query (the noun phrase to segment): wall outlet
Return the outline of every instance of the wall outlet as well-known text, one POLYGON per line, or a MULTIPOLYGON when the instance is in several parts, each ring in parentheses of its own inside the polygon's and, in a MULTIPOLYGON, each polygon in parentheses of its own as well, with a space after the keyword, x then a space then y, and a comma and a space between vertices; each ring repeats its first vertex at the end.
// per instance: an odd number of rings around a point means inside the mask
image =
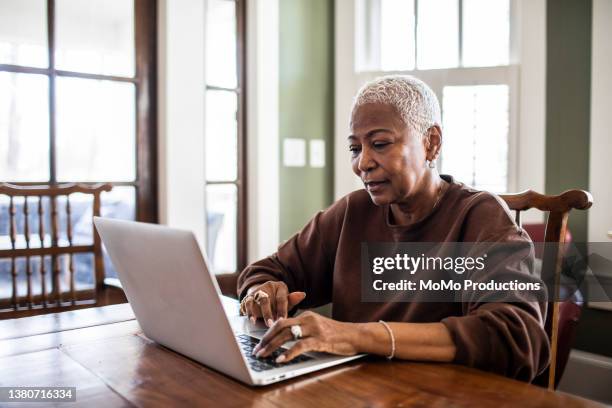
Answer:
POLYGON ((325 167, 325 141, 321 139, 314 139, 309 141, 309 163, 310 167, 317 168, 321 168, 325 167))
POLYGON ((292 138, 285 138, 283 144, 283 165, 286 167, 304 167, 306 164, 306 144, 304 139, 292 138))

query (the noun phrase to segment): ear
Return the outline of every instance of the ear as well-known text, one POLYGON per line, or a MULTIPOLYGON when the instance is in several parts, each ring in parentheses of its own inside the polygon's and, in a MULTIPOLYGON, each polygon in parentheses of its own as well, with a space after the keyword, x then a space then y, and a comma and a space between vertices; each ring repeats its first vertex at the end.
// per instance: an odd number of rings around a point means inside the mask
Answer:
POLYGON ((433 161, 437 159, 439 155, 441 150, 442 140, 442 131, 439 125, 435 124, 429 128, 425 136, 426 157, 428 161, 433 161))

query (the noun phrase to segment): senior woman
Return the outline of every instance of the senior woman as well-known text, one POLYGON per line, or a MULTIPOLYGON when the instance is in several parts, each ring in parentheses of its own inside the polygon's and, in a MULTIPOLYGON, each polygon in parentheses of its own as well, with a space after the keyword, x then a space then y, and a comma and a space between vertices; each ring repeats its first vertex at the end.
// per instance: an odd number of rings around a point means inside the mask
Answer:
MULTIPOLYGON (((304 228, 280 246, 275 254, 248 266, 239 276, 238 287, 242 312, 254 320, 261 317, 270 328, 254 351, 260 357, 266 357, 287 341, 300 337, 294 346, 278 357, 277 362, 289 361, 305 351, 320 351, 343 355, 366 353, 409 360, 453 362, 500 373, 510 377, 530 381, 547 366, 549 355, 549 344, 543 327, 545 303, 530 302, 514 303, 459 302, 455 303, 397 302, 375 303, 361 302, 360 248, 361 242, 513 242, 529 239, 514 222, 507 209, 495 195, 472 189, 446 175, 439 175, 434 164, 440 153, 442 138, 439 103, 434 93, 426 84, 411 76, 387 76, 375 80, 362 87, 354 99, 348 141, 353 171, 363 182, 365 189, 350 193, 314 216, 304 228), (313 308, 330 302, 333 319, 308 311, 294 317, 287 318, 289 312, 299 304, 301 308, 313 308)), ((534 256, 531 250, 519 264, 517 273, 528 273, 534 256)))

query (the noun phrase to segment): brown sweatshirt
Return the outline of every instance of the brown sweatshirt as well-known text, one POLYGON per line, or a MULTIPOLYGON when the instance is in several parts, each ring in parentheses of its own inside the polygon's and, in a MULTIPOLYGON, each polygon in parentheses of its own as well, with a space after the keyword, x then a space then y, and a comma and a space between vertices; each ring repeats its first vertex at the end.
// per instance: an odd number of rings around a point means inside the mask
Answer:
MULTIPOLYGON (((493 194, 472 189, 444 174, 450 185, 437 206, 425 219, 408 226, 392 225, 389 216, 389 206, 376 206, 365 190, 355 191, 333 203, 329 208, 316 214, 303 229, 281 245, 276 253, 250 265, 239 276, 238 293, 242 299, 250 286, 270 280, 283 280, 291 291, 304 291, 307 295, 300 308, 316 307, 332 302, 333 319, 349 322, 369 322, 381 320, 399 322, 441 322, 447 327, 456 346, 456 354, 454 362, 498 373, 528 382, 547 367, 549 358, 549 342, 543 327, 547 304, 530 301, 507 303, 488 303, 472 297, 452 303, 416 302, 398 302, 370 303, 361 301, 360 259, 362 242, 495 242, 530 241, 528 235, 515 224, 504 202, 493 194)), ((534 256, 532 250, 517 255, 520 260, 506 267, 513 270, 503 272, 530 274, 534 256)))

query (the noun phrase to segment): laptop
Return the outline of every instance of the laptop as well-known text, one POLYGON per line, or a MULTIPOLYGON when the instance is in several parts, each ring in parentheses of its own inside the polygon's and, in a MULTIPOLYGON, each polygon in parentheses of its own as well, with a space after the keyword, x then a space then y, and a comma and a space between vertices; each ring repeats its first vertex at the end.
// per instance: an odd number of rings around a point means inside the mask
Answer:
POLYGON ((152 340, 194 360, 249 385, 266 385, 346 362, 363 356, 336 356, 324 353, 306 353, 287 363, 275 363, 275 358, 293 343, 288 343, 267 359, 255 358, 251 351, 268 329, 260 321, 254 325, 245 316, 239 316, 237 304, 222 297, 213 273, 192 232, 159 225, 94 217, 94 223, 113 263, 127 298, 145 335, 152 340))

